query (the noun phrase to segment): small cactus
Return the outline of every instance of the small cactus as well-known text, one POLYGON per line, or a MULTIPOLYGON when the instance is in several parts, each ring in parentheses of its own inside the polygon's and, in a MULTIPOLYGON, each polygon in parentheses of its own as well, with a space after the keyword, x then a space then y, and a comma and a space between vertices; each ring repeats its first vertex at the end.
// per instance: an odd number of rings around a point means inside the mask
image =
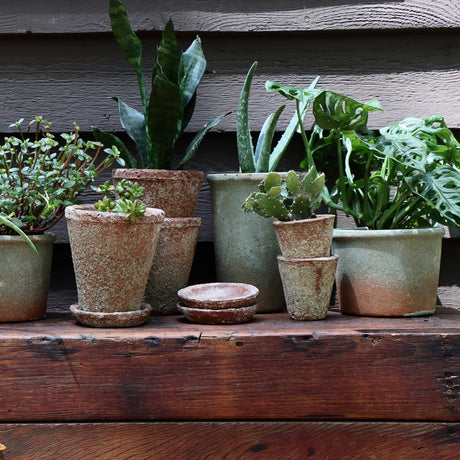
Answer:
POLYGON ((325 184, 325 177, 323 173, 319 174, 313 166, 302 179, 292 170, 288 172, 284 179, 279 173, 273 172, 268 173, 264 180, 259 185, 259 191, 251 193, 241 207, 247 212, 253 211, 264 217, 274 217, 281 221, 299 220, 309 218, 313 216, 316 209, 320 206, 322 198, 322 191, 325 184))

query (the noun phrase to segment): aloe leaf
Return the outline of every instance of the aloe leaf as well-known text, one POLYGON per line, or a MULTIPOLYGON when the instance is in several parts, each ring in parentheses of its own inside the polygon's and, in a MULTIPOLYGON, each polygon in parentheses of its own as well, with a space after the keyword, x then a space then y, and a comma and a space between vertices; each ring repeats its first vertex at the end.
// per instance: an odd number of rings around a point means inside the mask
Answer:
POLYGON ((118 103, 119 112, 121 124, 127 133, 135 143, 136 145, 143 164, 148 164, 148 150, 145 120, 144 115, 135 109, 130 107, 119 98, 114 97, 113 99, 118 103))
POLYGON ((258 62, 257 61, 253 63, 248 72, 240 95, 237 117, 237 144, 240 172, 247 173, 255 172, 254 149, 252 141, 249 123, 248 107, 250 90, 251 85, 258 62))
POLYGON ((0 223, 12 229, 17 233, 24 238, 24 239, 35 252, 38 253, 38 252, 35 246, 28 236, 16 225, 7 217, 1 214, 0 215, 0 223))
POLYGON ((152 146, 149 159, 149 168, 171 169, 171 159, 174 145, 181 131, 181 127, 183 112, 181 94, 179 86, 173 83, 163 74, 159 72, 153 82, 150 97, 150 103, 148 109, 148 122, 147 127, 152 146), (158 100, 164 100, 164 103, 159 103, 158 100))
POLYGON ((180 53, 177 43, 176 37, 172 20, 170 18, 165 25, 160 43, 157 49, 157 53, 155 65, 151 80, 153 81, 158 73, 162 72, 172 83, 179 84, 180 53))
POLYGON ((269 171, 269 164, 272 144, 278 120, 285 107, 284 105, 279 107, 276 112, 268 116, 263 125, 256 145, 254 160, 256 163, 256 168, 255 172, 265 172, 269 171))
POLYGON ((96 141, 100 142, 106 146, 116 146, 120 152, 121 156, 126 162, 130 168, 145 167, 148 165, 144 164, 139 164, 129 151, 122 141, 116 136, 110 133, 104 132, 100 130, 96 127, 92 127, 94 136, 96 141))
POLYGON ((204 137, 207 133, 209 131, 220 122, 223 118, 232 112, 227 113, 219 116, 207 123, 205 125, 196 135, 192 141, 189 145, 186 151, 185 155, 179 164, 177 169, 182 169, 185 163, 191 159, 195 154, 200 144, 204 137))
POLYGON ((183 70, 183 75, 180 84, 183 97, 183 107, 187 106, 194 95, 199 85, 206 70, 206 60, 202 50, 201 41, 199 37, 197 37, 182 55, 181 60, 181 66, 183 70))

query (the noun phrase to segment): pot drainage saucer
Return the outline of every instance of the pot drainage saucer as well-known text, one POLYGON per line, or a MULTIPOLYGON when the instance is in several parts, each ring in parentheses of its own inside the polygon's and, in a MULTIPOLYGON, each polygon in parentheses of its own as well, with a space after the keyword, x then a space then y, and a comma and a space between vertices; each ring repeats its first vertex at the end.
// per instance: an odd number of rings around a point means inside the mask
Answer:
POLYGON ((212 309, 194 308, 188 307, 180 303, 177 304, 178 310, 190 321, 195 323, 215 325, 238 324, 249 321, 256 312, 257 308, 257 304, 244 307, 234 308, 227 308, 220 310, 212 309))
POLYGON ((117 312, 109 313, 85 311, 80 309, 78 304, 71 305, 70 309, 72 313, 76 318, 78 322, 86 326, 97 327, 105 327, 109 328, 126 327, 138 326, 146 321, 150 315, 152 308, 149 304, 143 303, 139 310, 123 312, 117 312))

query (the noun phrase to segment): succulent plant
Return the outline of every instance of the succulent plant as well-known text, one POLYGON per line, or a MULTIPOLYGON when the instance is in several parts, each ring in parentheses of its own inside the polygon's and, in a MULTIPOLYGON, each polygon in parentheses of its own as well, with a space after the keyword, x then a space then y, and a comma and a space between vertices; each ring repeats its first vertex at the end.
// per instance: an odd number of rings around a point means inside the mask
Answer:
POLYGON ((251 193, 241 207, 247 212, 253 211, 264 217, 274 217, 281 221, 299 220, 313 217, 316 210, 320 205, 322 200, 322 193, 325 183, 325 177, 323 173, 319 174, 313 166, 302 179, 294 170, 289 171, 284 178, 279 173, 273 172, 268 173, 264 180, 259 185, 259 191, 251 193))

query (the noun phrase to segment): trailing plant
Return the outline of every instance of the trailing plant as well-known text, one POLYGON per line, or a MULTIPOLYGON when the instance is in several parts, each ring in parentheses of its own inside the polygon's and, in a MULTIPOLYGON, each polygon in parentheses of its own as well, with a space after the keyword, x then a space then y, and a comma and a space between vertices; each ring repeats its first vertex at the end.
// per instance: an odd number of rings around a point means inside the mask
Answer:
POLYGON ((264 217, 274 217, 281 221, 299 220, 314 217, 314 213, 321 203, 322 199, 322 191, 325 184, 325 178, 324 174, 318 174, 313 166, 302 179, 294 170, 289 171, 284 179, 279 173, 274 172, 270 172, 259 185, 259 191, 251 193, 241 207, 247 212, 253 211, 264 217))
POLYGON ((287 148, 299 124, 299 117, 302 121, 305 115, 315 94, 314 89, 317 83, 318 77, 313 81, 310 86, 311 93, 305 93, 305 96, 297 108, 296 112, 290 121, 285 131, 272 151, 272 146, 273 140, 279 118, 286 105, 281 106, 273 113, 268 116, 263 125, 259 134, 255 149, 254 148, 249 123, 249 99, 252 82, 256 68, 258 64, 256 60, 252 65, 247 73, 246 78, 241 91, 237 116, 237 142, 239 165, 240 172, 246 173, 274 171, 287 148))
POLYGON ((101 154, 103 146, 100 142, 85 141, 79 137, 79 128, 75 123, 73 132, 61 134, 61 143, 49 132, 51 124, 38 116, 29 123, 26 133, 21 130, 22 119, 9 126, 17 128, 21 137, 7 136, 0 148, 0 234, 6 235, 17 233, 30 235, 43 233, 54 225, 63 217, 66 206, 76 203, 79 195, 100 173, 112 165, 115 160, 124 165, 116 147, 104 149, 105 155, 101 154), (27 134, 32 127, 35 132, 31 138, 27 134))
POLYGON ((107 181, 100 186, 92 188, 97 192, 104 194, 104 197, 95 204, 96 209, 102 212, 113 212, 126 214, 126 220, 132 223, 144 216, 146 208, 142 201, 144 188, 140 186, 135 182, 134 183, 123 178, 116 186, 107 181), (113 195, 116 195, 115 201, 111 199, 113 195))
MULTIPOLYGON (((151 90, 148 96, 142 68, 142 43, 132 28, 125 8, 119 0, 109 0, 109 12, 113 34, 120 45, 128 62, 136 72, 142 108, 141 112, 129 106, 117 97, 112 97, 118 104, 121 125, 136 145, 137 153, 133 156, 119 138, 109 133, 103 132, 97 128, 93 128, 96 139, 106 144, 117 146, 129 167, 171 169, 172 157, 176 143, 185 130, 193 114, 196 100, 197 89, 206 70, 206 60, 202 50, 201 41, 199 37, 194 40, 185 52, 181 52, 178 47, 172 20, 167 20, 152 69, 151 90)), ((187 161, 193 157, 206 133, 228 114, 228 112, 209 121, 192 140, 177 168, 181 169, 187 161)))
MULTIPOLYGON (((369 112, 383 109, 377 100, 362 103, 343 95, 326 90, 319 92, 315 97, 312 108, 315 124, 309 139, 302 123, 300 127, 306 155, 301 167, 308 168, 315 167, 324 154, 337 165, 337 178, 323 188, 323 200, 331 209, 340 210, 353 217, 357 226, 373 229, 383 229, 429 227, 438 224, 460 227, 460 145, 442 117, 434 116, 426 119, 408 118, 395 125, 385 127, 376 132, 367 127, 369 112)), ((278 92, 288 98, 295 98, 297 106, 300 100, 292 87, 284 87, 272 82, 267 82, 267 89, 278 92)), ((301 88, 293 88, 299 92, 306 91, 301 88)))

